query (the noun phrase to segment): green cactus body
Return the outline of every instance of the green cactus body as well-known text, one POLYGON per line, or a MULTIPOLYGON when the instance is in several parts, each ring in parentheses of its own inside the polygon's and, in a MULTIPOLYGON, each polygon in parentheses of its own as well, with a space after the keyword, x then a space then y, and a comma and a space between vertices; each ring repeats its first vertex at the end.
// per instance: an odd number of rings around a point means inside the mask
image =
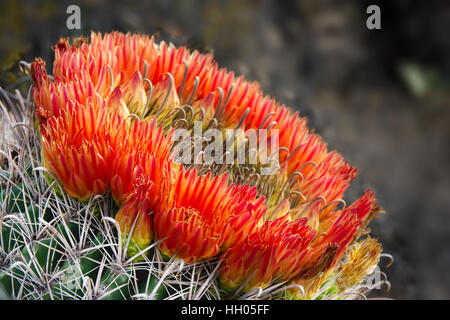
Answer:
POLYGON ((100 300, 122 300, 126 299, 130 297, 130 293, 128 285, 130 281, 130 276, 123 272, 118 272, 114 270, 108 268, 102 275, 101 282, 101 287, 109 292, 102 296, 100 300))
POLYGON ((3 294, 3 299, 12 299, 12 298, 9 293, 12 292, 12 287, 11 278, 9 275, 2 271, 0 271, 0 301, 3 294))
MULTIPOLYGON (((85 254, 76 261, 68 260, 64 261, 60 269, 62 273, 61 279, 52 286, 52 291, 56 299, 60 300, 67 299, 82 299, 85 295, 85 280, 91 281, 93 283, 96 279, 100 263, 102 254, 101 250, 93 247, 92 250, 88 250, 85 254)), ((93 244, 94 246, 100 244, 103 240, 101 235, 97 235, 93 244)))
MULTIPOLYGON (((138 289, 138 293, 140 294, 151 295, 154 289, 157 285, 158 281, 156 277, 150 274, 145 278, 144 279, 140 279, 138 289)), ((157 300, 161 300, 168 296, 168 292, 165 286, 163 284, 158 287, 158 288, 152 297, 153 299, 157 300)))

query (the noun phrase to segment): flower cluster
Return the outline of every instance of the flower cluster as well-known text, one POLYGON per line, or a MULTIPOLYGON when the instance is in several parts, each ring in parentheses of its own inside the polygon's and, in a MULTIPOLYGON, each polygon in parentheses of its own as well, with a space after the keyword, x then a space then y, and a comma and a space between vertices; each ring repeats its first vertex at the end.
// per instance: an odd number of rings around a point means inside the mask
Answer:
MULTIPOLYGON (((358 237, 367 233, 366 226, 380 209, 376 204, 373 193, 369 190, 357 201, 346 208, 342 196, 356 175, 356 169, 349 165, 338 152, 328 150, 326 143, 307 127, 306 120, 262 92, 258 83, 248 81, 218 66, 211 55, 164 43, 156 43, 152 37, 114 32, 106 35, 92 33, 90 39, 78 38, 71 45, 68 39, 61 39, 54 47, 53 76, 48 75, 43 61, 37 58, 30 68, 34 86, 33 93, 42 141, 42 162, 69 195, 83 201, 110 191, 115 202, 120 208, 116 216, 124 237, 129 235, 134 248, 145 248, 155 239, 163 256, 178 258, 190 263, 217 257, 222 262, 219 281, 223 289, 229 292, 240 288, 245 291, 275 282, 298 283, 323 279, 332 272, 358 237), (257 129, 279 132, 279 172, 275 177, 255 179, 247 185, 238 175, 244 168, 229 166, 188 168, 173 162, 173 129, 182 125, 189 129, 194 120, 203 122, 203 127, 257 129)), ((374 265, 369 263, 365 268, 354 269, 363 274, 374 265)), ((257 164, 251 171, 257 174, 257 164)))

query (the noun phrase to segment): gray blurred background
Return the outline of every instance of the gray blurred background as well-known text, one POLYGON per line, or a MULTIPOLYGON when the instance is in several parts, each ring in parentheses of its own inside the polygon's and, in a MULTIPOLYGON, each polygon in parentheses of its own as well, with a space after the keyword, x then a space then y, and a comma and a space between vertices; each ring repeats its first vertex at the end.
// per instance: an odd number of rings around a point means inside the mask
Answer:
POLYGON ((378 290, 373 295, 401 299, 450 299, 450 196, 450 36, 450 5, 448 1, 422 1, 392 0, 383 2, 371 1, 268 1, 105 1, 101 0, 69 1, 46 0, 40 1, 0 0, 0 86, 13 90, 24 81, 18 72, 17 63, 21 58, 30 61, 37 56, 44 57, 50 68, 53 54, 50 48, 62 36, 89 35, 90 30, 108 32, 115 30, 156 34, 159 40, 166 40, 195 49, 213 52, 221 65, 260 83, 265 91, 309 118, 309 125, 322 135, 331 148, 339 150, 351 164, 358 167, 360 175, 346 195, 347 202, 357 199, 368 186, 375 190, 380 203, 388 213, 372 223, 373 234, 381 240, 385 252, 393 254, 396 262, 389 268, 382 267, 392 284, 392 291, 378 290), (75 3, 81 7, 81 30, 68 30, 66 26, 66 7, 75 3), (372 3, 381 7, 381 30, 367 30, 366 25, 366 9, 372 3))

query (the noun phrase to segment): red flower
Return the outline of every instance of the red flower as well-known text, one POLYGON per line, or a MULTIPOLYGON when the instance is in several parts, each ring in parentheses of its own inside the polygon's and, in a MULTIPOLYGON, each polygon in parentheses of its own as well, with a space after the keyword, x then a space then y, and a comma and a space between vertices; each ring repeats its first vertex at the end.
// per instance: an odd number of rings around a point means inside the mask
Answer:
POLYGON ((136 120, 130 121, 120 120, 108 130, 115 132, 112 144, 114 151, 114 159, 110 166, 111 174, 111 189, 113 197, 119 205, 123 202, 124 198, 133 191, 133 186, 140 175, 144 174, 153 182, 151 202, 156 203, 161 193, 161 188, 163 180, 171 177, 166 164, 170 161, 170 152, 172 140, 172 133, 166 134, 162 128, 158 127, 155 120, 146 121, 144 122, 136 120))
POLYGON ((107 122, 108 115, 104 101, 99 98, 87 99, 87 105, 83 106, 76 102, 69 101, 59 117, 51 117, 41 127, 42 139, 42 153, 43 163, 63 186, 68 194, 81 200, 86 200, 91 196, 105 193, 109 187, 111 155, 108 141, 107 122))
POLYGON ((210 173, 203 177, 197 175, 196 169, 185 171, 181 166, 174 181, 169 181, 160 209, 154 213, 154 225, 156 238, 163 240, 159 246, 162 252, 167 256, 176 256, 188 262, 193 262, 211 258, 235 244, 243 241, 248 234, 254 231, 261 222, 265 209, 263 202, 264 198, 257 199, 257 189, 248 186, 228 185, 228 175, 226 174, 212 178, 210 173))
POLYGON ((265 287, 274 279, 281 281, 289 280, 297 274, 300 270, 299 266, 302 262, 304 257, 307 253, 307 248, 313 238, 315 232, 310 229, 307 225, 307 219, 301 218, 291 221, 286 215, 273 221, 266 221, 261 228, 247 237, 245 241, 232 247, 224 256, 224 261, 219 278, 220 282, 225 289, 230 291, 244 285, 244 292, 255 287, 265 287))

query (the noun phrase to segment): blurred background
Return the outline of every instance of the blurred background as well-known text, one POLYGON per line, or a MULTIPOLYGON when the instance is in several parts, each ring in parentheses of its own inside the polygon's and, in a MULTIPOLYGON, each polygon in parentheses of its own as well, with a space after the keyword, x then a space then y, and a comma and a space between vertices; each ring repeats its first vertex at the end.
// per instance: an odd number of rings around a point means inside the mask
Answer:
POLYGON ((450 211, 450 25, 450 3, 446 1, 410 1, 406 0, 374 1, 325 1, 319 0, 297 1, 241 1, 198 0, 194 1, 105 1, 101 0, 69 1, 48 0, 36 1, 0 0, 0 86, 12 91, 25 80, 18 72, 18 60, 30 61, 39 56, 46 60, 50 71, 53 54, 50 48, 60 37, 89 35, 90 30, 105 32, 114 30, 156 34, 158 39, 200 50, 213 52, 219 64, 260 83, 264 91, 308 117, 310 127, 322 135, 332 149, 338 149, 350 163, 358 168, 360 174, 346 195, 347 203, 356 200, 368 186, 375 191, 381 205, 388 213, 371 223, 373 234, 383 243, 384 251, 393 255, 396 262, 386 269, 387 260, 380 263, 392 285, 391 291, 375 290, 372 295, 397 299, 450 299, 450 211), (367 6, 377 3, 381 9, 381 30, 370 30, 366 28, 367 6), (81 30, 67 30, 67 6, 77 4, 81 10, 81 30))

